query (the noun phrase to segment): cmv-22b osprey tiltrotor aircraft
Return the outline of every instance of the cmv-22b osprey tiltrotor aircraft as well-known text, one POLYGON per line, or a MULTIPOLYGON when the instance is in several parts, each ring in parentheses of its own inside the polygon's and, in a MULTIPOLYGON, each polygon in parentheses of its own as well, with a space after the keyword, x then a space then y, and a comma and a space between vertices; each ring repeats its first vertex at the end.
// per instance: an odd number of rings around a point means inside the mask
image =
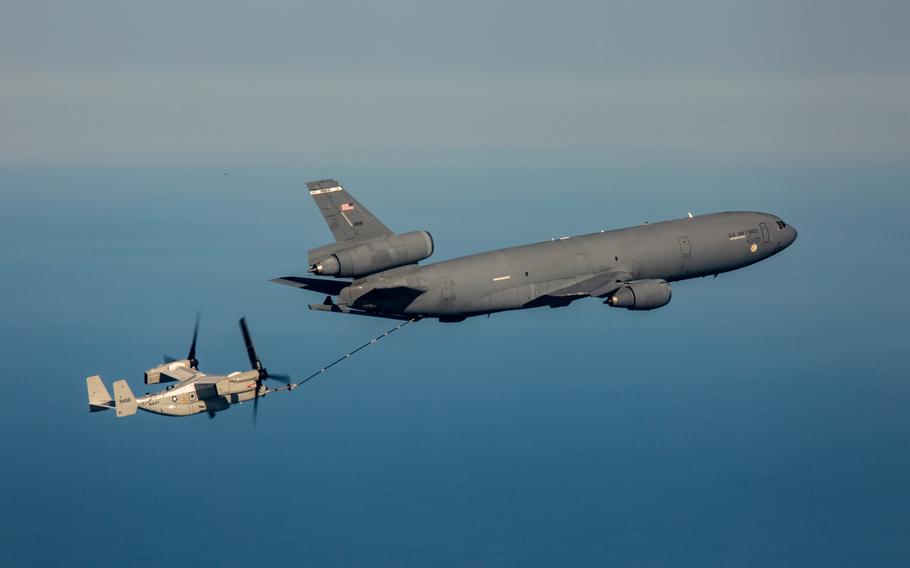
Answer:
POLYGON ((253 422, 257 419, 259 399, 272 392, 297 388, 288 376, 269 373, 262 365, 256 353, 245 319, 239 321, 246 349, 252 369, 223 375, 211 375, 199 371, 196 349, 199 321, 197 317, 190 349, 186 359, 178 360, 166 357, 164 363, 145 372, 145 384, 176 382, 165 390, 135 398, 125 380, 114 381, 113 385, 115 398, 111 397, 98 375, 86 378, 90 411, 95 412, 115 408, 117 417, 129 416, 136 413, 137 409, 168 416, 187 416, 206 412, 211 419, 216 412, 225 410, 233 404, 253 400, 253 422), (270 389, 264 383, 267 378, 282 382, 286 386, 270 389))
POLYGON ((766 259, 794 243, 798 232, 775 215, 755 212, 722 212, 615 230, 490 251, 422 266, 416 264, 432 255, 434 241, 427 231, 394 234, 334 180, 323 180, 306 184, 337 242, 308 250, 309 273, 346 280, 290 276, 272 281, 328 295, 322 304, 311 304, 309 309, 399 319, 434 317, 443 322, 457 322, 471 316, 540 306, 561 307, 583 297, 603 298, 608 306, 647 311, 664 306, 671 300, 670 282, 732 271, 766 259))

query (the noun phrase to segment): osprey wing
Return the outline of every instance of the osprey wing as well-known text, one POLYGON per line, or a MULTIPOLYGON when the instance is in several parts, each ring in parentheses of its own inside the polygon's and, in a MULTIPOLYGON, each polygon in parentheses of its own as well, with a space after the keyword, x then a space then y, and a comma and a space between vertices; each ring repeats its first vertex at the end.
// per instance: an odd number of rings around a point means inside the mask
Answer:
POLYGON ((165 376, 171 380, 177 382, 181 382, 194 377, 200 373, 193 369, 185 367, 177 367, 173 369, 168 369, 161 371, 161 375, 165 376))

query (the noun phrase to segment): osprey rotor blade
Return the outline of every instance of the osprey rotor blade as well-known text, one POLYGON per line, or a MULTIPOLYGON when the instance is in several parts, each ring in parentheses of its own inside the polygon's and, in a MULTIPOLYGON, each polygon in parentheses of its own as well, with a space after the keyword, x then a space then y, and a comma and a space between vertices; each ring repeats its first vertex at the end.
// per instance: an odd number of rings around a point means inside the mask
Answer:
POLYGON ((257 380, 254 400, 253 407, 253 412, 252 419, 254 427, 257 423, 259 402, 260 397, 259 395, 261 384, 261 379, 257 380))
POLYGON ((258 370, 263 369, 257 355, 244 316, 239 322, 241 329, 251 368, 258 370))
POLYGON ((201 317, 199 312, 197 310, 195 320, 192 340, 188 356, 187 357, 190 363, 190 366, 195 370, 198 366, 198 361, 196 358, 196 349, 198 333, 200 322, 201 317))

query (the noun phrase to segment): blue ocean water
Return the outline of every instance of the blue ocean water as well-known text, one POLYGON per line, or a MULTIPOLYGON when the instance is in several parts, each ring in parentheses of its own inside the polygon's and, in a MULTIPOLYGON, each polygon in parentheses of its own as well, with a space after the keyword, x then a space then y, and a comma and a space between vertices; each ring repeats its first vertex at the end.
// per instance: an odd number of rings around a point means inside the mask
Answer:
POLYGON ((907 374, 910 256, 905 228, 910 170, 892 165, 819 163, 797 166, 686 167, 682 166, 373 169, 233 168, 7 168, 0 170, 0 344, 6 388, 1 398, 0 555, 5 565, 240 564, 395 566, 559 565, 694 566, 893 566, 910 564, 910 387, 907 374), (776 213, 799 229, 799 241, 779 256, 735 273, 677 284, 669 306, 647 314, 613 310, 592 299, 564 308, 507 313, 454 325, 425 321, 406 328, 297 391, 266 398, 253 428, 250 405, 233 408, 215 418, 166 419, 146 414, 118 420, 110 413, 88 414, 84 377, 123 378, 143 393, 142 372, 166 354, 182 356, 188 346, 195 309, 204 314, 198 350, 202 369, 220 372, 245 368, 245 357, 236 321, 247 315, 263 362, 271 369, 305 375, 391 326, 387 321, 308 312, 318 296, 268 283, 268 278, 304 272, 306 248, 329 241, 329 234, 304 188, 305 180, 337 177, 394 230, 430 229, 441 259, 492 248, 718 210, 758 210, 776 213))

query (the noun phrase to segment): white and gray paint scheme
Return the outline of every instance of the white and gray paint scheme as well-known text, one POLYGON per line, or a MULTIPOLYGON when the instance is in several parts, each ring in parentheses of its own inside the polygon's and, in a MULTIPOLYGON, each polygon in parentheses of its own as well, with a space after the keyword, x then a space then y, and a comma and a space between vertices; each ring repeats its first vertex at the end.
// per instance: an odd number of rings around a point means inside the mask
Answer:
POLYGON ((115 409, 117 417, 131 416, 139 410, 166 416, 185 416, 206 413, 211 417, 235 404, 253 401, 253 417, 254 423, 258 412, 258 400, 269 393, 296 388, 288 376, 270 373, 262 365, 254 348, 245 319, 239 321, 252 370, 234 372, 223 375, 209 374, 199 371, 196 354, 199 320, 197 315, 191 346, 187 358, 178 360, 166 357, 164 363, 145 371, 145 384, 176 383, 161 391, 136 397, 125 380, 113 382, 114 396, 112 398, 98 374, 86 379, 90 412, 115 409), (266 378, 282 382, 284 386, 272 389, 265 385, 266 378))

